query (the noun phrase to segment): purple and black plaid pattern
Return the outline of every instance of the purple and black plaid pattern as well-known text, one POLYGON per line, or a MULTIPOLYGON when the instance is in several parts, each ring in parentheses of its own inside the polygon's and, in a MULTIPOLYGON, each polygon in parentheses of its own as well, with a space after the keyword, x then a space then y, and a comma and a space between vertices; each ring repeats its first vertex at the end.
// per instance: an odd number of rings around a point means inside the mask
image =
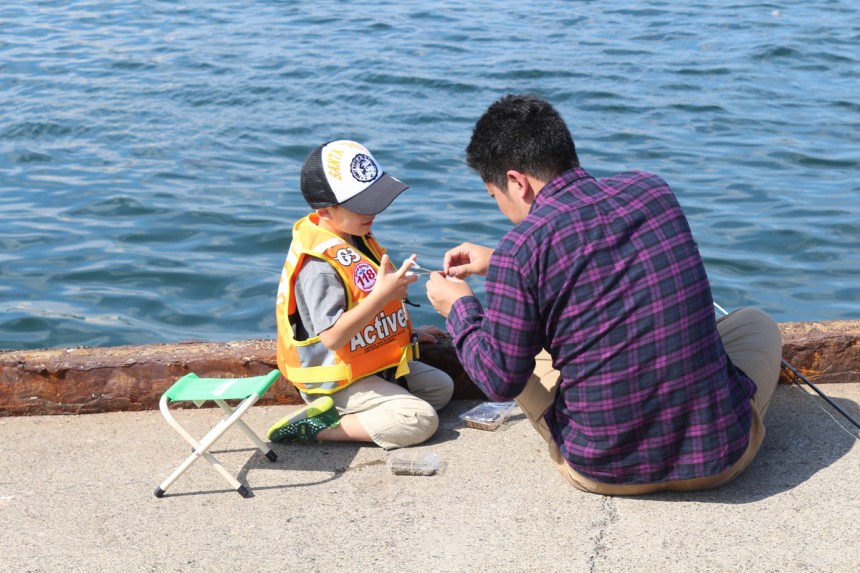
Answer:
POLYGON ((563 455, 577 472, 599 482, 618 484, 654 483, 711 476, 729 468, 742 454, 748 443, 754 383, 728 360, 717 331, 709 284, 698 249, 678 201, 664 180, 650 173, 629 172, 598 181, 581 169, 574 169, 548 183, 539 193, 528 217, 503 237, 492 258, 485 283, 487 311, 474 296, 456 301, 447 320, 460 358, 470 377, 494 400, 508 400, 521 393, 534 368, 534 357, 545 347, 562 377, 555 405, 547 412, 546 420, 563 455))

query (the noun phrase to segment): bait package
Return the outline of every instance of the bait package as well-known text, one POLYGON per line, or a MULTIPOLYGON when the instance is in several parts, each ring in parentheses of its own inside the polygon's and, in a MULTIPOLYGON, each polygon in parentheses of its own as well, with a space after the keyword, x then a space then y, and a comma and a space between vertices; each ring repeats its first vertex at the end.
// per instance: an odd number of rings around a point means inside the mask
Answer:
POLYGON ((485 402, 476 406, 460 415, 467 427, 491 431, 496 429, 510 417, 516 411, 517 407, 516 403, 512 401, 510 402, 485 402))

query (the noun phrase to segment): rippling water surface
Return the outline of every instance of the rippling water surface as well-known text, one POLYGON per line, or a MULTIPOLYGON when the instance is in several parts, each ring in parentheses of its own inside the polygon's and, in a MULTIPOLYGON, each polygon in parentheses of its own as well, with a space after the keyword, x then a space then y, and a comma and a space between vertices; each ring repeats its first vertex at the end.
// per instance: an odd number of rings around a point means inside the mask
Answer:
MULTIPOLYGON (((292 222, 307 211, 298 189, 298 170, 311 147, 331 138, 352 138, 366 143, 387 170, 412 185, 375 223, 376 234, 398 260, 415 251, 426 267, 438 266, 443 252, 463 240, 494 245, 509 226, 462 159, 475 120, 493 100, 508 92, 534 92, 554 102, 570 124, 583 166, 598 177, 633 168, 658 172, 673 186, 691 221, 719 304, 729 308, 756 304, 782 321, 860 318, 860 12, 857 2, 544 2, 537 5, 513 1, 357 2, 145 0, 129 2, 11 0, 0 9, 0 348, 31 348, 275 337, 274 297, 292 222)), ((443 325, 426 300, 422 279, 412 289, 416 322, 443 325)))

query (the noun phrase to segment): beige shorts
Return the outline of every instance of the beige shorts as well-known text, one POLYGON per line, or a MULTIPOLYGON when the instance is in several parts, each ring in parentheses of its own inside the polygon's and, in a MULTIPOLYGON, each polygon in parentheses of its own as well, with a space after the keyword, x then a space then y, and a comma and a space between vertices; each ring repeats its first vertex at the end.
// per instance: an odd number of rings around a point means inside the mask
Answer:
POLYGON ((732 467, 717 475, 701 478, 640 485, 619 485, 596 482, 576 472, 563 457, 550 432, 543 417, 547 410, 554 402, 560 374, 552 368, 550 355, 543 351, 536 359, 536 368, 524 391, 516 400, 537 431, 548 443, 550 456, 559 471, 577 488, 585 491, 607 495, 640 495, 664 490, 687 491, 714 488, 728 483, 748 467, 756 455, 765 435, 763 421, 779 378, 782 348, 781 334, 777 324, 765 312, 752 308, 745 308, 718 319, 717 326, 725 349, 734 364, 740 368, 756 383, 757 391, 751 400, 752 416, 749 444, 743 455, 732 467))
POLYGON ((418 361, 409 362, 410 373, 405 376, 408 389, 375 375, 368 376, 331 395, 341 416, 354 415, 376 444, 387 450, 419 444, 433 436, 438 428, 439 421, 436 410, 445 406, 451 399, 454 387, 453 381, 447 373, 418 361))

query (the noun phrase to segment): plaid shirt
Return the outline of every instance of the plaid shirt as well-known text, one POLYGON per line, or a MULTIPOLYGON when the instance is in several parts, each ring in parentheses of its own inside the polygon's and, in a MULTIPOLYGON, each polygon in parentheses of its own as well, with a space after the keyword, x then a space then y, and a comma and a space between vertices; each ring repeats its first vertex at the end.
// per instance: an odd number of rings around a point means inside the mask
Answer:
POLYGON ((600 483, 641 484, 706 477, 722 472, 739 459, 748 444, 754 383, 727 358, 718 332, 706 272, 684 214, 669 186, 656 175, 633 171, 598 181, 578 167, 552 180, 539 192, 526 219, 505 235, 492 256, 485 282, 486 312, 476 297, 463 297, 454 303, 446 322, 464 369, 492 400, 510 400, 522 392, 535 366, 534 357, 545 348, 562 376, 555 402, 545 418, 562 454, 576 471, 600 483))

